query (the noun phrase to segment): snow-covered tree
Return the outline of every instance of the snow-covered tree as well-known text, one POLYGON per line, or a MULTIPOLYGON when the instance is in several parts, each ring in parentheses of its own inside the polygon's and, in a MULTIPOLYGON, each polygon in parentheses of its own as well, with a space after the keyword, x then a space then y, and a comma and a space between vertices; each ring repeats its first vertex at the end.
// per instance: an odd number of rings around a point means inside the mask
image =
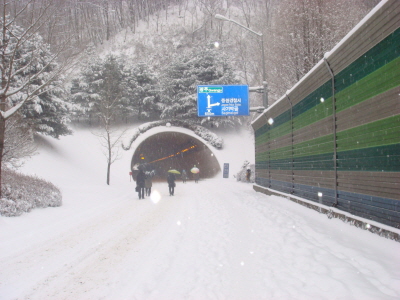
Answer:
MULTIPOLYGON (((208 119, 197 117, 197 85, 221 85, 238 84, 227 55, 217 49, 213 48, 204 47, 197 49, 197 48, 182 54, 175 55, 172 62, 166 66, 163 71, 161 100, 164 107, 160 118, 167 119, 173 118, 180 119, 190 119, 200 123, 204 122, 208 119)), ((217 126, 221 125, 226 126, 233 125, 238 118, 230 117, 220 117, 213 122, 217 126)))
POLYGON ((9 168, 19 168, 22 164, 21 160, 30 157, 35 154, 36 150, 36 145, 35 145, 33 136, 34 132, 32 128, 28 123, 23 121, 23 117, 18 113, 17 113, 7 120, 3 153, 3 163, 9 168))
MULTIPOLYGON (((52 54, 49 45, 44 42, 42 37, 35 33, 30 35, 21 27, 15 24, 6 25, 5 41, 3 48, 2 66, 4 67, 2 82, 7 93, 1 96, 7 97, 6 106, 16 108, 24 118, 24 121, 34 126, 34 132, 42 133, 57 138, 61 135, 71 134, 71 132, 67 125, 69 121, 69 104, 63 100, 62 94, 63 76, 59 73, 62 68, 59 63, 55 60, 57 54, 52 54)), ((15 110, 9 110, 11 114, 15 110)))
POLYGON ((71 90, 72 100, 78 113, 95 117, 102 119, 102 122, 107 122, 112 118, 129 114, 129 100, 127 97, 129 90, 127 84, 129 78, 125 68, 123 60, 118 56, 110 54, 103 59, 93 54, 88 61, 82 66, 81 73, 77 77, 72 80, 72 85, 71 90))
POLYGON ((90 56, 90 59, 87 59, 84 64, 81 65, 81 70, 80 74, 72 79, 70 92, 71 92, 72 101, 75 105, 74 106, 74 113, 78 115, 82 115, 86 116, 90 118, 93 113, 94 115, 94 102, 98 97, 97 91, 94 85, 94 83, 99 75, 101 66, 101 62, 99 56, 90 56))
POLYGON ((71 91, 72 96, 80 111, 86 114, 91 114, 100 120, 100 125, 103 132, 95 134, 101 138, 102 145, 106 150, 105 152, 107 160, 107 184, 110 184, 110 171, 111 165, 118 156, 115 150, 116 144, 121 137, 120 135, 116 134, 113 128, 116 118, 126 116, 129 109, 129 100, 127 96, 129 89, 127 85, 129 76, 129 72, 127 72, 122 59, 118 56, 110 54, 103 59, 95 56, 84 66, 79 77, 73 80, 71 91))
POLYGON ((144 63, 139 63, 131 67, 130 72, 129 81, 127 87, 129 91, 130 105, 132 109, 137 110, 137 113, 140 119, 144 118, 148 118, 152 115, 156 114, 159 115, 161 110, 159 101, 159 97, 156 88, 157 84, 156 77, 150 66, 144 63))
POLYGON ((45 44, 41 36, 36 33, 26 37, 26 32, 22 27, 12 24, 6 27, 5 41, 3 45, 1 54, 2 77, 3 90, 5 93, 0 94, 0 97, 6 98, 4 102, 9 109, 7 114, 2 115, 6 118, 18 110, 26 119, 35 124, 35 131, 56 137, 70 133, 67 124, 68 104, 61 98, 62 90, 62 75, 58 73, 60 71, 60 67, 50 49, 49 45, 45 44))
MULTIPOLYGON (((62 87, 63 84, 61 80, 62 76, 59 76, 60 79, 54 81, 54 82, 48 85, 50 89, 40 94, 26 102, 24 106, 21 109, 20 113, 24 117, 24 121, 30 124, 35 133, 39 133, 51 136, 51 137, 58 138, 61 136, 67 135, 72 133, 68 125, 70 118, 71 104, 65 100, 66 98, 66 94, 62 87)), ((47 74, 57 68, 57 64, 53 63, 48 66, 46 72, 47 74)), ((43 83, 43 79, 37 79, 38 84, 43 83)))
MULTIPOLYGON (((47 111, 47 107, 42 103, 53 101, 52 92, 56 87, 55 82, 70 63, 67 58, 69 55, 63 56, 63 63, 56 63, 57 59, 66 52, 68 43, 62 44, 60 38, 60 44, 51 51, 48 45, 45 44, 37 31, 45 22, 53 2, 49 0, 37 4, 37 6, 33 6, 33 0, 22 2, 16 11, 12 11, 12 15, 8 14, 10 2, 6 1, 0 3, 0 51, 0 156, 0 168, 2 166, 5 143, 6 121, 8 120, 18 112, 27 113, 21 109, 28 103, 36 103, 34 106, 37 113, 47 111), (36 12, 28 19, 21 20, 21 15, 30 10, 36 12), (23 27, 17 24, 22 20, 27 26, 23 27), (46 94, 48 98, 44 101, 39 98, 46 94)), ((46 130, 43 126, 39 126, 43 132, 50 133, 51 124, 48 121, 46 130)), ((46 124, 43 119, 36 124, 46 124)), ((1 192, 1 172, 0 174, 0 194, 1 192)))
POLYGON ((119 150, 121 150, 120 144, 126 130, 119 130, 113 127, 112 124, 103 124, 101 130, 92 133, 99 138, 100 143, 102 150, 103 155, 105 156, 107 163, 106 181, 107 185, 110 185, 111 175, 111 165, 117 160, 121 158, 119 150))
MULTIPOLYGON (((299 0, 295 1, 287 0, 280 0, 274 7, 274 11, 272 15, 272 24, 270 29, 267 33, 267 43, 269 83, 274 98, 279 98, 311 69, 318 61, 322 59, 324 54, 332 49, 356 24, 371 8, 367 1, 359 0, 338 0, 332 1, 310 0, 299 0)), ((371 0, 370 3, 377 2, 376 0, 371 0)))

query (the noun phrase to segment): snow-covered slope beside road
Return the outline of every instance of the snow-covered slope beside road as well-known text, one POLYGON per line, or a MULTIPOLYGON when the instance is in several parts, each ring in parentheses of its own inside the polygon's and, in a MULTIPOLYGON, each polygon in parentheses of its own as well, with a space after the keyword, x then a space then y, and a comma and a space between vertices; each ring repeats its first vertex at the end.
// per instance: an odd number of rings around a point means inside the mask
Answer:
POLYGON ((169 196, 167 183, 154 183, 153 198, 139 201, 127 174, 130 158, 126 155, 112 168, 112 186, 105 186, 104 158, 96 150, 96 138, 86 131, 77 131, 74 136, 51 142, 52 146, 45 149, 26 166, 25 170, 49 179, 62 189, 64 197, 62 207, 39 209, 15 218, 0 217, 0 299, 175 299, 247 299, 400 299, 400 244, 327 217, 280 197, 269 197, 254 191, 251 184, 237 182, 233 179, 216 178, 183 184, 178 181, 174 197, 169 196))

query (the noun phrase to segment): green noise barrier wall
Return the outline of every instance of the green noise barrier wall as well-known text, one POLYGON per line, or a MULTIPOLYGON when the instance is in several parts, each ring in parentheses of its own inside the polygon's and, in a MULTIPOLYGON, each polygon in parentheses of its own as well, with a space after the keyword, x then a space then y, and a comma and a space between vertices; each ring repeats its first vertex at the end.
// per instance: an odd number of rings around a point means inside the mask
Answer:
POLYGON ((327 205, 363 218, 376 221, 400 229, 400 1, 396 0, 382 1, 330 52, 303 78, 285 95, 266 110, 252 124, 255 134, 256 172, 256 184, 262 187, 293 195, 327 205))

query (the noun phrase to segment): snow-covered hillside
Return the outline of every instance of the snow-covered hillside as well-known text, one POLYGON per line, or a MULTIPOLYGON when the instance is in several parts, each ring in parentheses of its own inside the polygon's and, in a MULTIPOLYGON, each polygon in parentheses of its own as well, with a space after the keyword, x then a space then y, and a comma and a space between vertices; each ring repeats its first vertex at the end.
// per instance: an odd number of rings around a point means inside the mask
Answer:
MULTIPOLYGON (((139 201, 128 173, 132 152, 123 152, 123 157, 111 167, 111 186, 106 185, 106 163, 95 136, 88 130, 77 130, 74 135, 55 140, 43 138, 39 154, 26 164, 23 171, 53 181, 63 192, 63 206, 56 208, 36 209, 17 218, 0 217, 0 299, 183 299, 290 299, 400 299, 400 244, 327 217, 280 197, 269 197, 254 191, 251 184, 238 182, 231 176, 227 180, 221 176, 196 183, 190 181, 185 184, 177 182, 175 196, 169 197, 167 183, 154 183, 152 197, 139 201)), ((250 157, 253 144, 250 134, 224 134, 225 145, 223 157, 236 162, 232 172, 250 157)))

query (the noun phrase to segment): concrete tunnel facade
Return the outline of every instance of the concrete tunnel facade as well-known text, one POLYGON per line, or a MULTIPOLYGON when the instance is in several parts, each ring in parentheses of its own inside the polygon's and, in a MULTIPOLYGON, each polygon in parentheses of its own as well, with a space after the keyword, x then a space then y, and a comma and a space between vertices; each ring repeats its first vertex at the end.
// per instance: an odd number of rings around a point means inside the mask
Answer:
MULTIPOLYGON (((216 157, 206 144, 199 139, 189 134, 175 131, 166 131, 164 132, 158 132, 154 134, 150 134, 136 146, 131 162, 131 170, 135 179, 138 172, 138 167, 143 166, 146 171, 155 171, 154 181, 162 181, 166 180, 167 173, 170 168, 175 169, 181 172, 185 169, 191 181, 193 174, 189 171, 195 164, 200 170, 200 179, 215 177, 221 170, 220 165, 216 157)), ((178 175, 178 179, 181 177, 178 175)))

